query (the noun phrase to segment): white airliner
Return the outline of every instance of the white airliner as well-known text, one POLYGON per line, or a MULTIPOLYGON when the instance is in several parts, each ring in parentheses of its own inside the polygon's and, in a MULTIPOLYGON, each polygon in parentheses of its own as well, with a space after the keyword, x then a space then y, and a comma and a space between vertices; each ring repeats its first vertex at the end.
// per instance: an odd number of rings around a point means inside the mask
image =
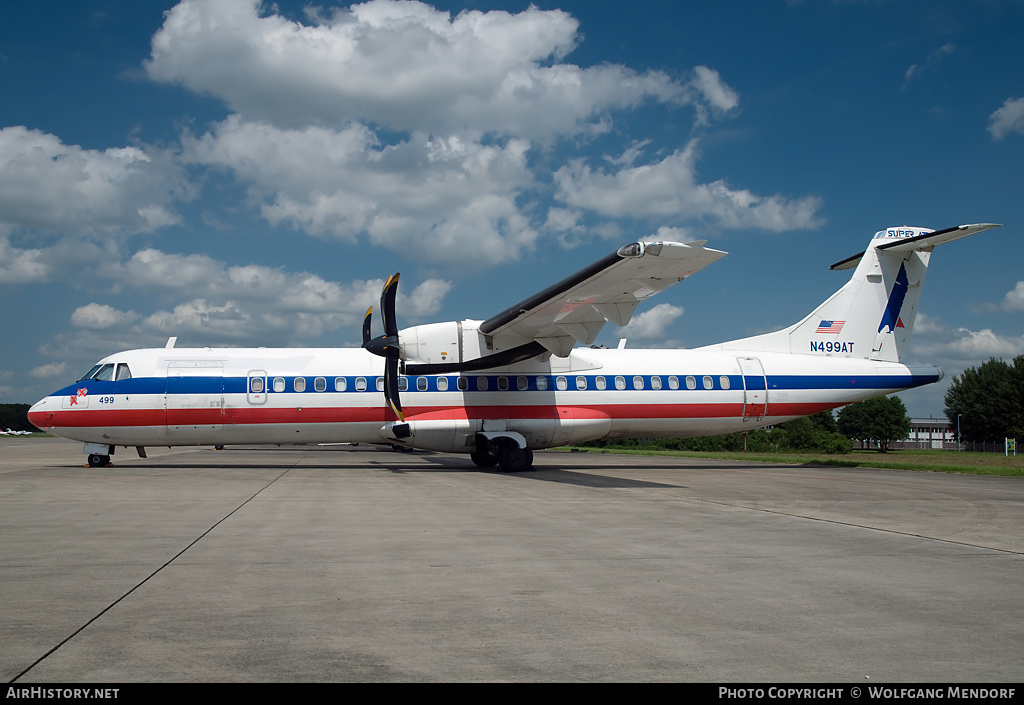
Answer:
POLYGON ((902 364, 932 248, 998 226, 975 223, 936 231, 911 226, 878 231, 864 252, 833 265, 832 269, 856 269, 848 283, 800 321, 784 330, 696 349, 670 350, 588 348, 607 320, 619 327, 628 323, 639 303, 726 255, 699 242, 635 242, 485 321, 463 320, 397 329, 395 308, 398 274, 387 281, 380 299, 385 335, 370 339, 371 309, 363 322, 363 348, 343 349, 177 349, 172 337, 165 348, 126 351, 102 359, 81 379, 34 404, 28 420, 50 433, 84 442, 90 466, 106 466, 116 446, 135 446, 143 458, 146 446, 365 442, 469 454, 476 465, 518 471, 532 466, 533 450, 602 438, 712 435, 758 428, 942 379, 940 368, 902 364))

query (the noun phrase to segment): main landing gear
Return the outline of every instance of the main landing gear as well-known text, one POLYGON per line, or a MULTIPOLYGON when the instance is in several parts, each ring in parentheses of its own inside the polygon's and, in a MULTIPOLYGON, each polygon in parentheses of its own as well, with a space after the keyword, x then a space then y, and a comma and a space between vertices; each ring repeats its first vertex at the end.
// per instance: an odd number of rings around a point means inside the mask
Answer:
POLYGON ((515 440, 508 438, 498 438, 490 442, 479 443, 477 451, 471 454, 471 458, 475 465, 482 468, 490 468, 498 464, 503 472, 518 472, 531 469, 533 462, 533 451, 528 448, 521 448, 515 440))
POLYGON ((111 464, 109 455, 93 454, 88 455, 88 463, 89 467, 106 467, 111 464))

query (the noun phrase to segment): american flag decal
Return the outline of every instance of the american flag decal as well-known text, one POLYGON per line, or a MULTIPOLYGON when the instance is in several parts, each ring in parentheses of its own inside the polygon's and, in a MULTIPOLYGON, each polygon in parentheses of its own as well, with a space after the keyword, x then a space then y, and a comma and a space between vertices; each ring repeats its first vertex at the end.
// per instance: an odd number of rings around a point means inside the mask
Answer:
POLYGON ((841 331, 846 321, 826 320, 821 320, 818 327, 815 332, 817 333, 836 334, 838 335, 841 331))

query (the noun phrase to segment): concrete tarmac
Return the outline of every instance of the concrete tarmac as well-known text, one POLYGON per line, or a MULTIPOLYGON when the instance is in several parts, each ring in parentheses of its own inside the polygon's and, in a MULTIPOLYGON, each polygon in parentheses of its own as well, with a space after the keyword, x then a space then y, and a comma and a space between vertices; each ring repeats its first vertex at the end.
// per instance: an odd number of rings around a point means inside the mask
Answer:
POLYGON ((111 468, 86 468, 80 444, 51 439, 0 439, 0 677, 7 682, 587 681, 836 682, 1020 682, 1023 676, 1024 479, 577 453, 537 452, 536 470, 517 474, 477 471, 467 457, 344 446, 149 449, 149 460, 120 447, 111 468))

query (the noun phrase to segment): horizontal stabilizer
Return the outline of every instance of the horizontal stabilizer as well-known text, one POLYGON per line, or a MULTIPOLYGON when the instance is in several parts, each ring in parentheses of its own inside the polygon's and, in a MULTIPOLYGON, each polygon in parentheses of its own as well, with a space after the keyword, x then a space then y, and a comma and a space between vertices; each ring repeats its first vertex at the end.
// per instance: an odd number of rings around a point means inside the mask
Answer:
MULTIPOLYGON (((907 252, 924 250, 993 228, 1000 227, 1000 224, 981 223, 979 224, 968 224, 940 230, 924 232, 917 234, 918 230, 909 228, 891 228, 878 232, 875 236, 875 240, 886 239, 884 243, 875 245, 876 249, 891 252, 907 252)), ((834 270, 842 270, 855 268, 865 253, 860 253, 833 264, 829 269, 834 270)))
POLYGON ((896 252, 918 250, 952 241, 975 234, 982 231, 1001 226, 998 224, 984 223, 980 224, 961 225, 956 227, 935 231, 915 237, 890 242, 877 246, 881 249, 896 252))

